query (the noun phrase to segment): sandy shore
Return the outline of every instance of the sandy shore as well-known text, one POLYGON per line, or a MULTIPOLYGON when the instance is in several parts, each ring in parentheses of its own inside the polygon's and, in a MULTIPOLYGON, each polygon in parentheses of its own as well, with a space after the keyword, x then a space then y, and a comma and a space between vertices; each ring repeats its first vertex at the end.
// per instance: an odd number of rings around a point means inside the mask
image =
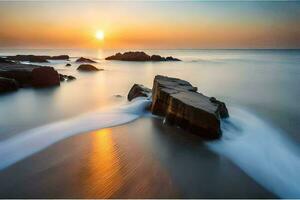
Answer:
POLYGON ((10 167, 0 171, 0 198, 275 198, 274 194, 270 193, 260 186, 226 158, 211 152, 195 135, 183 134, 181 129, 162 125, 162 120, 146 117, 122 126, 114 127, 77 135, 62 141, 10 167))

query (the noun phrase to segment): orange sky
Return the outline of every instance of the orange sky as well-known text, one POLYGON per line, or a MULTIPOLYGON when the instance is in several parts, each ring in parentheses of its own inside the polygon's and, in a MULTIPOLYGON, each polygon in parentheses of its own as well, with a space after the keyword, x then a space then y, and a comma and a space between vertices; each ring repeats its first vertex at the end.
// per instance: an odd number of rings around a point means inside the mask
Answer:
POLYGON ((20 47, 37 48, 134 48, 300 48, 300 4, 296 2, 174 2, 170 1, 156 2, 146 2, 129 1, 123 2, 109 1, 43 2, 8 2, 0 2, 0 48, 16 48, 20 47), (103 30, 105 34, 105 41, 96 40, 95 36, 96 30, 103 30))

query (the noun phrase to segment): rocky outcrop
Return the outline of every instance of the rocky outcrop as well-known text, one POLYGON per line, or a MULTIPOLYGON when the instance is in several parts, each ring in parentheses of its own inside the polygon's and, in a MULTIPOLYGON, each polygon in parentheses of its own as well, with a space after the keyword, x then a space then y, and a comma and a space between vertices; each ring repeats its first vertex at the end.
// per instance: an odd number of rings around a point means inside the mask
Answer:
MULTIPOLYGON (((171 124, 174 124, 190 132, 198 135, 204 139, 217 139, 221 137, 221 119, 229 117, 228 111, 225 104, 214 97, 209 97, 197 92, 197 87, 192 86, 189 82, 180 79, 157 75, 154 80, 152 91, 152 102, 150 110, 154 114, 165 117, 165 121, 171 124)), ((130 90, 127 98, 130 101, 137 97, 151 97, 151 90, 142 85, 134 84, 130 90)))
POLYGON ((127 99, 130 101, 135 98, 140 97, 150 97, 151 95, 151 89, 148 88, 140 84, 134 84, 130 90, 128 94, 127 99))
POLYGON ((36 62, 42 63, 47 62, 49 61, 47 60, 68 60, 69 58, 69 56, 67 55, 51 56, 39 55, 18 55, 14 56, 7 56, 6 59, 8 60, 19 61, 36 62))
POLYGON ((60 85, 60 80, 58 72, 52 67, 40 67, 32 70, 32 85, 35 87, 44 87, 55 86, 60 85))
POLYGON ((11 79, 0 77, 0 93, 6 92, 13 91, 17 90, 19 86, 18 85, 17 81, 16 81, 13 79, 11 79))
POLYGON ((129 61, 180 61, 179 59, 171 57, 166 57, 166 58, 159 55, 154 55, 150 56, 148 55, 144 52, 138 52, 140 51, 133 52, 129 51, 131 52, 126 52, 122 54, 123 53, 118 53, 112 56, 107 57, 106 60, 112 60, 129 61))
POLYGON ((82 57, 79 58, 75 61, 78 63, 95 63, 97 62, 90 59, 82 57))
POLYGON ((153 114, 164 116, 167 122, 178 125, 184 129, 200 136, 205 139, 216 139, 221 137, 220 119, 228 117, 228 112, 226 106, 223 102, 219 101, 214 98, 210 98, 202 94, 197 92, 197 88, 192 86, 189 82, 180 79, 167 77, 159 75, 155 77, 152 90, 152 103, 151 110, 153 114))
POLYGON ((53 56, 48 59, 52 60, 69 60, 70 57, 67 55, 60 55, 58 56, 53 56))
POLYGON ((68 75, 59 74, 59 77, 61 82, 64 81, 69 81, 76 80, 76 78, 74 76, 68 75))
POLYGON ((91 72, 96 71, 100 71, 104 69, 99 69, 92 65, 88 64, 83 64, 81 65, 77 68, 77 70, 82 71, 91 72))
MULTIPOLYGON (((45 66, 32 65, 1 61, 0 59, 0 77, 2 80, 1 91, 10 91, 16 86, 17 88, 22 87, 45 87, 52 86, 60 84, 60 76, 54 68, 45 66), (14 82, 17 83, 18 84, 14 84, 14 82)), ((76 77, 66 76, 68 80, 74 80, 76 77)))

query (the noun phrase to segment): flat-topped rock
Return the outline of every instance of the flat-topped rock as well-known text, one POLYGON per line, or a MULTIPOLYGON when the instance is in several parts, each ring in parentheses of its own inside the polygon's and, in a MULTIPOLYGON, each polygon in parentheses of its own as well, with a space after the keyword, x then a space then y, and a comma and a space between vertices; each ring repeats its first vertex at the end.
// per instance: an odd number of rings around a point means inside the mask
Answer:
POLYGON ((92 65, 88 64, 84 64, 80 65, 77 69, 77 70, 86 72, 90 72, 101 71, 104 69, 99 69, 92 65))
POLYGON ((95 63, 97 62, 90 59, 82 57, 81 57, 79 58, 74 62, 81 63, 95 63))
POLYGON ((226 106, 224 103, 213 98, 208 97, 202 94, 197 92, 197 88, 192 86, 189 82, 179 79, 159 75, 155 77, 152 90, 152 103, 151 110, 153 114, 164 116, 167 122, 177 125, 188 131, 192 132, 206 139, 216 139, 221 137, 220 119, 229 116, 226 106))
POLYGON ((131 52, 126 52, 122 54, 123 53, 118 53, 114 55, 110 56, 104 59, 108 60, 112 60, 129 61, 180 61, 179 59, 171 57, 172 56, 167 57, 163 57, 159 55, 153 55, 151 56, 145 53, 146 52, 135 51, 137 52, 133 52, 129 51, 131 52))
POLYGON ((43 55, 17 55, 15 56, 7 56, 6 59, 8 60, 19 61, 36 62, 45 63, 50 62, 47 60, 68 60, 69 58, 69 56, 67 55, 51 56, 43 55))
MULTIPOLYGON (((25 64, 10 62, 1 62, 1 59, 0 62, 0 78, 4 78, 14 80, 9 82, 12 84, 6 84, 10 81, 7 80, 3 80, 2 83, 2 90, 5 90, 10 91, 11 86, 15 84, 13 82, 17 82, 17 87, 46 87, 60 85, 60 77, 58 73, 53 67, 34 65, 25 64)), ((68 80, 70 79, 74 80, 74 77, 71 77, 67 76, 68 80)))

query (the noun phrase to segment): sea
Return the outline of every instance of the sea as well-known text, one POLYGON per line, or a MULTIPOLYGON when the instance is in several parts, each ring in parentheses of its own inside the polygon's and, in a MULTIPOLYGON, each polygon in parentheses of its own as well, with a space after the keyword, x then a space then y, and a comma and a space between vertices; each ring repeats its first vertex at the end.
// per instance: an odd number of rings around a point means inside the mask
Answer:
POLYGON ((75 76, 76 81, 64 82, 58 87, 37 89, 23 88, 15 92, 1 94, 0 99, 0 198, 180 198, 300 198, 300 134, 300 88, 300 50, 242 49, 202 50, 161 50, 143 49, 145 53, 180 58, 182 62, 141 62, 107 61, 105 57, 128 50, 74 49, 0 49, 0 56, 23 54, 46 55, 59 55, 66 54, 71 57, 69 61, 57 61, 51 60, 47 63, 34 63, 34 64, 54 67, 59 73, 75 76), (215 141, 204 141, 178 128, 164 124, 162 119, 144 110, 151 103, 151 99, 139 98, 131 102, 127 102, 127 94, 133 84, 137 83, 152 88, 153 80, 156 75, 164 75, 186 80, 198 88, 199 92, 225 102, 229 110, 230 117, 222 122, 222 139, 215 141), (79 64, 74 61, 80 57, 86 57, 98 62, 92 65, 105 70, 92 73, 76 71, 79 64), (65 67, 68 62, 72 67, 65 67))

